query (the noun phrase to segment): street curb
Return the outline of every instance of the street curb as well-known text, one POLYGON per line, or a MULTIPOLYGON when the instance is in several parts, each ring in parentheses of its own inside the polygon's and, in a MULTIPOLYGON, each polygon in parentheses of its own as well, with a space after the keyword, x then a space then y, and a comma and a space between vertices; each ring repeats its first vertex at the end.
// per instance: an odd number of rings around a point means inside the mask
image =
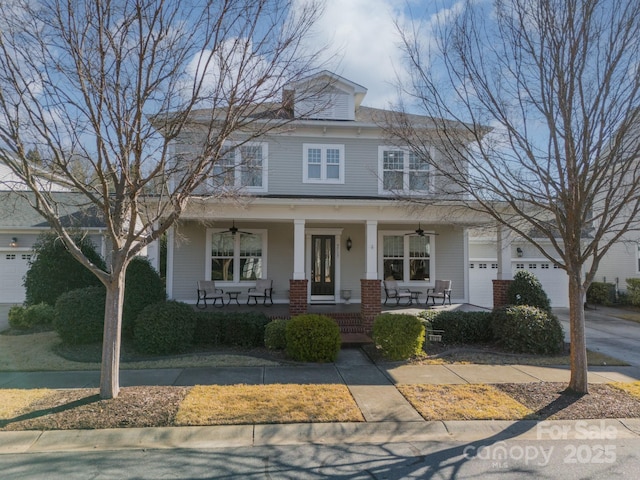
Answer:
POLYGON ((0 432, 0 454, 39 453, 82 451, 183 448, 188 449, 206 449, 279 445, 322 444, 377 444, 405 442, 447 441, 464 442, 517 440, 540 441, 567 440, 588 440, 599 441, 615 438, 640 438, 640 419, 601 419, 570 421, 490 421, 369 422, 355 423, 213 426, 109 429, 99 430, 73 430, 0 432))

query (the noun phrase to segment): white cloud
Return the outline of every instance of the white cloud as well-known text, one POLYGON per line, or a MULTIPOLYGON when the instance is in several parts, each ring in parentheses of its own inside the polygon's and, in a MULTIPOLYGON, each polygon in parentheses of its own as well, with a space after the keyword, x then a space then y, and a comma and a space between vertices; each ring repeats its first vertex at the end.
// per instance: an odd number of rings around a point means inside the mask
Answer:
POLYGON ((327 0, 324 14, 316 26, 316 33, 312 41, 318 45, 329 45, 322 58, 326 64, 326 68, 369 89, 363 104, 374 107, 387 107, 396 97, 395 83, 397 72, 402 73, 404 69, 398 33, 394 21, 405 22, 404 2, 395 0, 327 0))

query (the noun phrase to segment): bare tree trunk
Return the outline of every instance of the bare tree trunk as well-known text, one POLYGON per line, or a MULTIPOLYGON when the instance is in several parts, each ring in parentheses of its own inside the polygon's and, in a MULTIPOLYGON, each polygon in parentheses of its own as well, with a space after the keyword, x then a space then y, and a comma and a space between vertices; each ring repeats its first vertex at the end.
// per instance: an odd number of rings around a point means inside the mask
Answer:
POLYGON ((571 375, 569 389, 578 393, 588 394, 586 338, 585 339, 584 289, 582 283, 574 274, 569 274, 570 330, 570 353, 571 375))
POLYGON ((121 343, 121 336, 124 294, 125 269, 121 267, 120 271, 112 272, 112 282, 106 286, 105 317, 101 369, 100 392, 100 397, 106 399, 117 398, 120 389, 119 382, 119 370, 121 343))

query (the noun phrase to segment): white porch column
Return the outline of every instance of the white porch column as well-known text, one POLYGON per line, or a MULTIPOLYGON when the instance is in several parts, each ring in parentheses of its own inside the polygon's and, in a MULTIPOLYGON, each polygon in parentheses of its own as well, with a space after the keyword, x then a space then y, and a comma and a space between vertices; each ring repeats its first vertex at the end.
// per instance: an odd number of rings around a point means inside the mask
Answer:
POLYGON ((305 249, 305 220, 296 219, 294 222, 294 265, 293 280, 302 280, 306 278, 305 271, 305 263, 304 259, 305 249))
POLYGON ((498 226, 497 231, 497 255, 498 265, 497 280, 513 280, 512 267, 511 263, 512 261, 511 247, 512 239, 511 231, 509 229, 502 226, 498 226))
POLYGON ((168 299, 173 299, 173 280, 174 268, 173 264, 174 260, 174 252, 175 232, 174 227, 170 227, 167 232, 167 238, 166 279, 166 291, 168 299))
POLYGON ((378 273, 377 269, 378 265, 377 257, 378 243, 378 239, 377 230, 378 222, 373 220, 368 220, 366 223, 366 236, 365 240, 366 250, 366 266, 365 279, 370 280, 378 279, 378 273))

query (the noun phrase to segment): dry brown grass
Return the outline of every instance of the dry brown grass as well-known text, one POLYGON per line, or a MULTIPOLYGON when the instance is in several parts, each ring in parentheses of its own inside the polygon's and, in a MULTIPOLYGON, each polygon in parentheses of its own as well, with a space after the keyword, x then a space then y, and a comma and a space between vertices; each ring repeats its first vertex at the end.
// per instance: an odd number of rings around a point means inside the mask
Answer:
POLYGON ((273 385, 196 386, 192 388, 180 407, 176 416, 176 425, 247 424, 296 423, 319 422, 360 422, 365 421, 347 387, 343 385, 312 385, 279 384, 273 385))
POLYGON ((19 389, 5 389, 0 391, 0 420, 6 420, 13 417, 26 408, 27 409, 36 402, 46 397, 54 394, 54 390, 44 389, 33 389, 29 390, 19 389))
POLYGON ((612 386, 621 390, 640 400, 640 380, 635 382, 626 383, 620 382, 615 382, 611 383, 612 386))
POLYGON ((398 385, 398 389, 419 413, 427 420, 516 420, 525 418, 533 412, 504 393, 489 385, 398 385))
POLYGON ((615 317, 625 320, 631 321, 633 322, 640 323, 640 312, 636 312, 634 313, 617 313, 616 312, 615 317))
MULTIPOLYGON (((563 365, 570 365, 570 355, 523 355, 468 349, 455 349, 449 354, 445 354, 436 358, 426 357, 422 357, 413 361, 414 364, 434 365, 457 364, 510 365, 514 364, 521 365, 548 366, 563 365)), ((598 352, 591 351, 587 351, 588 366, 624 366, 629 365, 625 362, 598 352)))

